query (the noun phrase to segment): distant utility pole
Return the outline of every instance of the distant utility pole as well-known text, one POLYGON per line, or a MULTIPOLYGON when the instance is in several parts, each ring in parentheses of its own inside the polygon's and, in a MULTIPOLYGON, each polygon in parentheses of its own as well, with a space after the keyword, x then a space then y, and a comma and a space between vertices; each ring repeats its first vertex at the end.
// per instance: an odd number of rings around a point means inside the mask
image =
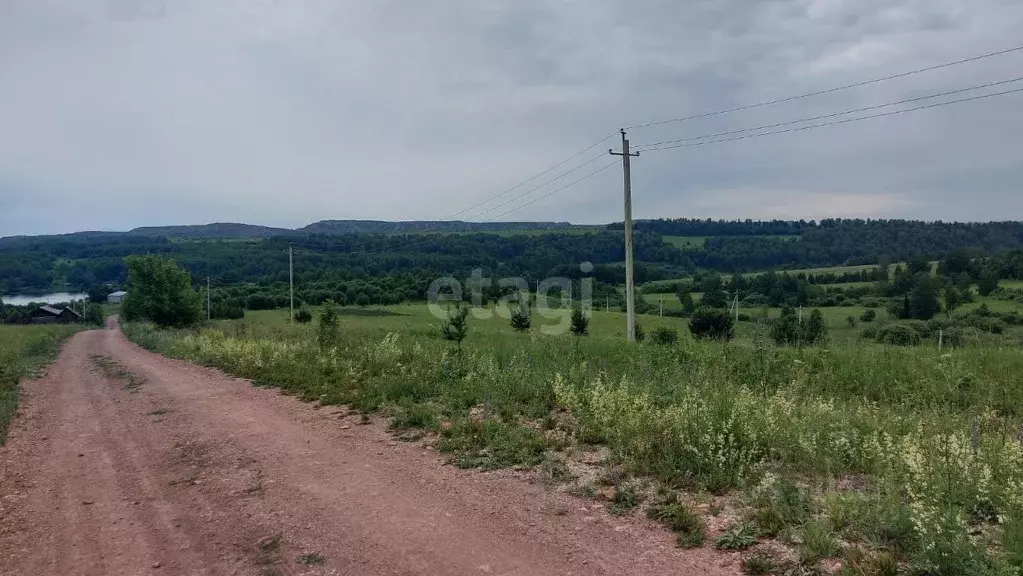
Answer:
POLYGON ((639 153, 630 153, 629 144, 625 130, 621 128, 622 149, 620 153, 609 150, 610 155, 623 156, 624 206, 624 226, 626 270, 626 301, 627 323, 627 335, 628 341, 635 341, 635 326, 636 322, 635 315, 634 289, 633 250, 632 217, 631 182, 631 157, 639 156, 639 153))
POLYGON ((659 300, 660 307, 659 316, 663 317, 663 294, 661 294, 659 300))
POLYGON ((211 284, 209 275, 207 276, 207 317, 208 323, 211 319, 211 299, 210 288, 211 284))
POLYGON ((290 322, 294 324, 294 296, 293 273, 293 246, 289 243, 289 279, 290 301, 290 322))

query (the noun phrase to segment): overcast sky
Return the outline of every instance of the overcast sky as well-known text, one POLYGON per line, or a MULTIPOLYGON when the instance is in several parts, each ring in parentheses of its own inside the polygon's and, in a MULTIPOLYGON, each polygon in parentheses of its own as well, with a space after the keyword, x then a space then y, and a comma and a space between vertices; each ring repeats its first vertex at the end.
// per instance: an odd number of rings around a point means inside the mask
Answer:
MULTIPOLYGON (((1023 3, 1016 0, 506 0, 3 0, 0 4, 0 236, 230 221, 293 227, 324 219, 443 219, 546 168, 622 126, 716 110, 835 86, 1023 44, 1023 3)), ((754 218, 890 217, 955 220, 1023 219, 1023 92, 1005 96, 818 130, 644 154, 634 161, 634 216, 754 218)), ((629 131, 633 145, 785 121, 1023 76, 1023 51, 821 97, 700 120, 629 131)), ((593 222, 621 220, 621 172, 618 166, 500 219, 593 222)), ((480 213, 558 175, 557 171, 460 217, 491 219, 613 160, 610 156, 491 212, 480 213)), ((562 169, 569 169, 618 143, 611 139, 562 169)))

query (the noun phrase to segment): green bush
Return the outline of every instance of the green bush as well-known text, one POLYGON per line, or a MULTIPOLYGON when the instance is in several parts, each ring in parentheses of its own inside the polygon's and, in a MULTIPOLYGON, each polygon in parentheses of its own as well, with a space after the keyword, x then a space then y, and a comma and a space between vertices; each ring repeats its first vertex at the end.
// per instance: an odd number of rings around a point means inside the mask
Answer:
POLYGON ((734 336, 734 327, 732 318, 726 310, 704 306, 696 310, 689 322, 689 328, 694 337, 702 339, 725 340, 732 340, 734 336))
POLYGON ((879 343, 898 346, 910 346, 920 344, 920 336, 918 331, 902 323, 894 323, 881 327, 876 333, 875 338, 879 343))
POLYGON ((307 310, 301 307, 295 314, 295 321, 300 324, 306 324, 312 321, 312 314, 307 310))
POLYGON ((324 304, 320 314, 319 321, 317 328, 317 341, 321 350, 326 350, 335 346, 338 344, 340 335, 339 322, 339 316, 340 312, 339 307, 333 300, 328 300, 324 304))
POLYGON ((102 326, 105 320, 102 306, 94 303, 87 304, 84 320, 84 323, 95 326, 102 326))
POLYGON ((193 286, 189 273, 183 269, 171 258, 153 255, 147 256, 130 256, 124 259, 128 266, 127 294, 122 305, 122 313, 127 321, 149 320, 162 327, 182 327, 196 324, 202 316, 202 308, 200 296, 193 286))
POLYGON ((677 343, 679 335, 676 329, 666 326, 659 326, 651 333, 651 342, 660 345, 673 345, 677 343))

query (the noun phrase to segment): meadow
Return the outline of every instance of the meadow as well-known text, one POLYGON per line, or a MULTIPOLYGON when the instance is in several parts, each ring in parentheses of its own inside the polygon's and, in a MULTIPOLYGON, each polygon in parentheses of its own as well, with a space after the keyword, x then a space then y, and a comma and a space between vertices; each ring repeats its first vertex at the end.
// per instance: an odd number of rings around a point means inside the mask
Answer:
POLYGON ((66 339, 82 328, 72 325, 44 325, 12 326, 0 325, 0 446, 5 443, 9 425, 17 411, 19 381, 34 374, 43 366, 52 360, 66 339))
POLYGON ((1023 356, 1017 346, 977 346, 939 351, 936 346, 889 347, 858 340, 834 339, 825 347, 796 349, 775 346, 741 323, 739 340, 727 343, 691 339, 681 319, 640 316, 647 342, 625 343, 622 313, 593 311, 587 336, 545 335, 539 325, 555 323, 535 316, 531 331, 517 334, 504 319, 470 320, 468 337, 459 345, 440 337, 440 322, 421 304, 381 308, 344 309, 338 332, 320 330, 316 323, 289 325, 286 311, 250 312, 244 320, 218 321, 201 329, 166 331, 142 323, 124 326, 130 338, 149 349, 226 371, 319 404, 346 404, 359 411, 386 414, 399 438, 428 442, 465 468, 536 467, 545 478, 579 494, 607 498, 613 514, 640 509, 678 533, 678 545, 750 550, 743 563, 749 573, 814 573, 828 568, 848 574, 1013 574, 1023 562, 1023 387, 1023 356), (678 341, 658 346, 649 336, 659 326, 679 328, 678 341), (724 532, 711 530, 718 516, 728 519, 724 532), (599 454, 593 475, 580 471, 599 454))

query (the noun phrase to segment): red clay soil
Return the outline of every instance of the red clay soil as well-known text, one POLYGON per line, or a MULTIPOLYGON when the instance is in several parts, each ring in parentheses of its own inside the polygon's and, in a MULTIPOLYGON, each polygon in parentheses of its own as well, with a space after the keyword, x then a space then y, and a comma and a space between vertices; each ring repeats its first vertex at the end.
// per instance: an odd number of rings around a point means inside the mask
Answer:
POLYGON ((216 371, 156 355, 136 347, 115 328, 76 334, 44 377, 22 383, 22 409, 0 454, 0 574, 24 576, 48 575, 241 574, 431 575, 462 574, 542 575, 738 574, 738 558, 708 549, 677 550, 672 534, 642 518, 611 517, 599 503, 570 496, 510 471, 485 473, 447 466, 436 452, 414 443, 394 442, 380 423, 364 425, 338 407, 319 408, 216 371), (145 380, 135 392, 94 366, 93 356, 108 356, 145 380))

